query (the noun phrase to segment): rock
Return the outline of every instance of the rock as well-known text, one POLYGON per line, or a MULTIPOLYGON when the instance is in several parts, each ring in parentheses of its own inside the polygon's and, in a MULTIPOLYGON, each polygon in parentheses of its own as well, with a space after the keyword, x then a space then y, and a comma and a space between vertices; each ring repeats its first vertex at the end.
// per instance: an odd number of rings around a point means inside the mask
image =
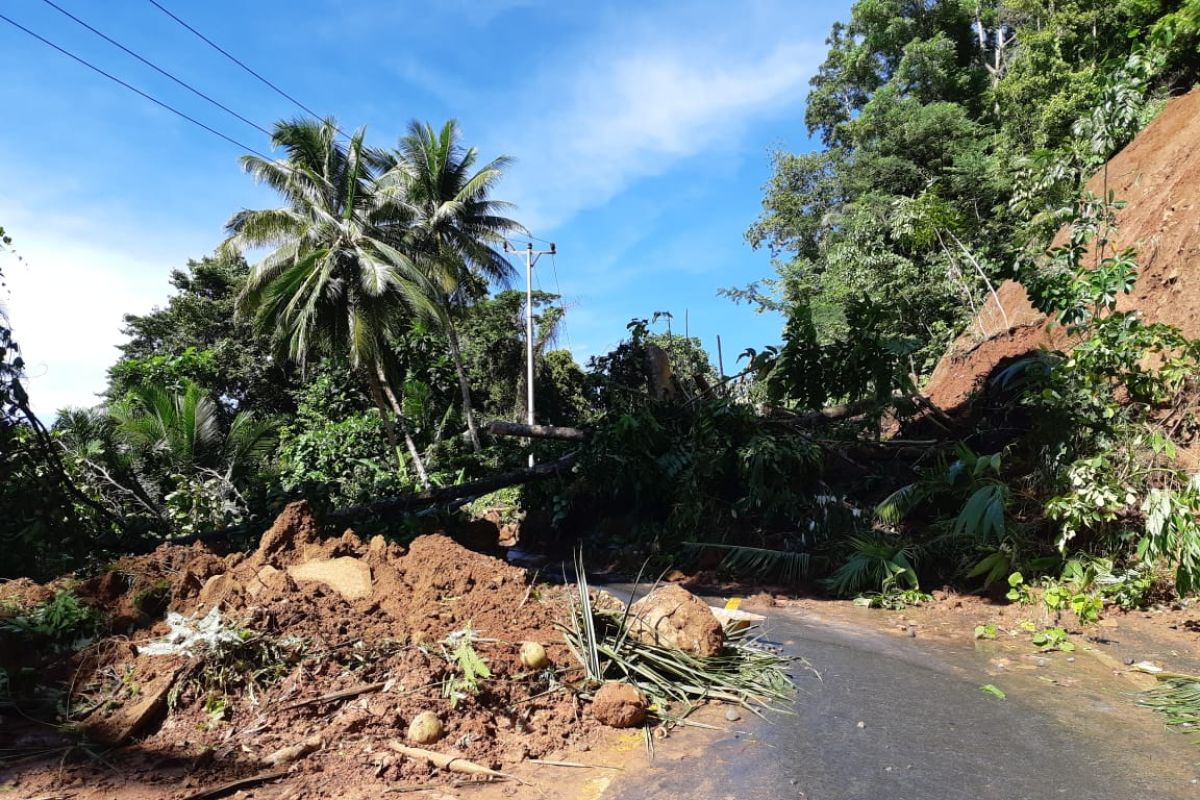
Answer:
POLYGON ((520 658, 522 663, 526 668, 533 669, 542 669, 550 663, 545 650, 541 643, 529 641, 522 644, 520 648, 520 658))
POLYGON ((622 612, 625 608, 625 603, 610 593, 603 589, 593 589, 588 590, 591 603, 594 609, 599 610, 615 611, 622 612))
POLYGON ((630 635, 643 643, 679 650, 699 657, 709 657, 721 653, 725 638, 721 624, 706 604, 678 585, 668 584, 657 589, 630 608, 630 635))
POLYGON ((371 569, 367 564, 354 557, 340 557, 331 559, 308 561, 288 567, 287 574, 298 583, 311 582, 319 582, 325 584, 348 600, 356 600, 371 596, 373 586, 371 569))
POLYGON ((725 713, 725 718, 727 721, 734 722, 739 721, 741 718, 740 714, 734 709, 728 709, 725 713))
POLYGON ((607 682, 597 692, 592 703, 592 711, 597 720, 606 725, 616 728, 626 728, 635 727, 643 723, 647 716, 648 702, 644 695, 635 687, 629 684, 616 682, 607 682))
POLYGON ((443 723, 433 711, 425 711, 420 713, 413 719, 408 728, 407 737, 410 741, 419 744, 429 744, 435 742, 443 736, 443 723))

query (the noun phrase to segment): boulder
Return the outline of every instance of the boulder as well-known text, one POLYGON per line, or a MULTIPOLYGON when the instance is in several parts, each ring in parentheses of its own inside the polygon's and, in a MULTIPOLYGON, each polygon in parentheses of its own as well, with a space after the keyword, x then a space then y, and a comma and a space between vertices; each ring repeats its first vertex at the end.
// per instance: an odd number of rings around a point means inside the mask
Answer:
POLYGON ((648 709, 648 702, 645 696, 635 687, 629 684, 616 682, 609 682, 602 685, 594 697, 592 704, 593 715, 603 724, 616 728, 631 728, 642 724, 646 720, 648 709))
POLYGON ((371 596, 373 587, 371 569, 364 561, 351 557, 338 557, 338 558, 308 561, 288 567, 287 573, 296 583, 317 582, 325 584, 348 600, 358 600, 371 596))
POLYGON ((721 623, 713 614, 708 605, 678 585, 668 584, 656 589, 631 607, 629 623, 631 637, 643 643, 682 651, 700 657, 715 656, 721 652, 725 639, 721 623))

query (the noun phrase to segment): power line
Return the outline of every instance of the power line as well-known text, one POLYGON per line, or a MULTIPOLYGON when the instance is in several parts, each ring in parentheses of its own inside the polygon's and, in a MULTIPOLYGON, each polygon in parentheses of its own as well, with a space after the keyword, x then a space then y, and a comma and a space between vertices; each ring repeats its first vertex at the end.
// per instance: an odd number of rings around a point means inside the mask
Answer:
POLYGON ((228 136, 166 103, 137 88, 45 38, 8 17, 0 13, 0 19, 17 28, 46 45, 86 67, 133 92, 147 100, 220 138, 244 151, 248 151, 270 161, 271 157, 228 136))
POLYGON ((270 137, 271 132, 228 107, 120 43, 68 11, 51 0, 43 0, 43 2, 111 44, 206 101, 270 137))
MULTIPOLYGON (((322 121, 323 117, 312 110, 288 93, 240 60, 231 53, 220 46, 155 0, 148 0, 152 5, 245 71, 273 90, 278 94, 291 102, 318 121, 322 121)), ((335 126, 335 130, 345 138, 350 137, 335 126)))

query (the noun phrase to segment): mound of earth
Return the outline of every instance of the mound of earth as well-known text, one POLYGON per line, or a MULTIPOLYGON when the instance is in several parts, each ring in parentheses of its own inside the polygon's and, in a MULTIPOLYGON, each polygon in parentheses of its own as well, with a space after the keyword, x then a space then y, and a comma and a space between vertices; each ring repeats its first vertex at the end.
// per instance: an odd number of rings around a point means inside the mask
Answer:
MULTIPOLYGON (((539 641, 561 678, 575 665, 556 626, 565 597, 558 589, 533 584, 524 570, 466 549, 444 535, 424 535, 404 547, 377 537, 365 542, 351 531, 322 541, 311 509, 303 502, 289 505, 252 553, 221 555, 206 546, 165 545, 149 555, 122 559, 104 574, 73 587, 84 601, 111 612, 112 632, 60 667, 72 708, 96 708, 80 722, 88 738, 101 743, 137 743, 106 754, 104 765, 88 759, 64 759, 60 742, 44 769, 27 768, 1 777, 20 780, 18 796, 56 795, 71 786, 71 797, 188 796, 181 787, 208 787, 259 773, 292 759, 289 787, 311 797, 327 796, 321 787, 349 784, 378 794, 398 780, 451 782, 451 775, 389 749, 389 742, 403 742, 411 721, 429 711, 444 723, 439 741, 424 746, 495 769, 533 757, 543 757, 589 741, 600 728, 573 692, 550 692, 549 674, 521 666, 520 643, 539 641), (239 663, 199 665, 183 656, 138 653, 168 632, 164 611, 199 621, 215 610, 223 626, 246 638, 239 663), (474 690, 453 682, 463 676, 454 659, 456 642, 468 639, 491 673, 474 690), (256 671, 253 683, 238 677, 256 671), (147 791, 126 795, 134 785, 147 791)), ((15 729, 6 724, 9 747, 36 747, 48 736, 44 728, 15 729)), ((9 594, 44 600, 51 590, 22 582, 9 587, 9 594)))
MULTIPOLYGON (((1111 243, 1117 251, 1132 246, 1138 251, 1139 275, 1133 294, 1119 298, 1118 309, 1138 311, 1146 321, 1175 325, 1190 337, 1200 337, 1200 255, 1200 89, 1169 101, 1159 115, 1088 184, 1089 191, 1101 196, 1110 191, 1128 204, 1117 213, 1118 234, 1111 243)), ((938 407, 950 413, 964 408, 983 383, 1001 367, 1042 347, 1062 348, 1068 344, 1061 330, 1047 329, 1048 319, 1033 308, 1021 284, 1009 281, 997 288, 999 304, 990 297, 968 329, 950 348, 930 377, 924 393, 938 407)))

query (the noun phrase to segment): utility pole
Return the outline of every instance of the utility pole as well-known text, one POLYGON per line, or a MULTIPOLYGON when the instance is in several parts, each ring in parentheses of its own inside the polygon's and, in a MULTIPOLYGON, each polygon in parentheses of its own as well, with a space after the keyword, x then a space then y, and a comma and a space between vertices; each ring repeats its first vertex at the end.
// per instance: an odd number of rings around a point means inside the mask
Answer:
MULTIPOLYGON (((527 242, 527 246, 522 252, 512 248, 506 240, 503 249, 507 253, 523 252, 525 257, 527 280, 526 327, 527 383, 527 421, 529 425, 535 425, 534 392, 534 356, 532 286, 532 270, 542 255, 556 255, 556 243, 550 243, 550 249, 545 251, 534 251, 532 242, 527 242)), ((531 451, 529 455, 529 467, 534 466, 534 457, 531 451)))

